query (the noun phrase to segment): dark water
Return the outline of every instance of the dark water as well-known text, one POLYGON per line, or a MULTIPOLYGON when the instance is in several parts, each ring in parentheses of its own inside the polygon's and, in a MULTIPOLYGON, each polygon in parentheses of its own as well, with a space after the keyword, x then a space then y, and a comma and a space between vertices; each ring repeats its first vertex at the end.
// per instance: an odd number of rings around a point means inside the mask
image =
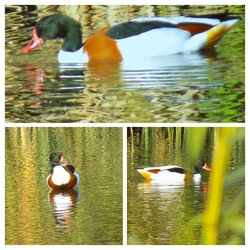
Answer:
POLYGON ((5 177, 5 244, 10 245, 106 245, 119 245, 123 244, 122 206, 122 128, 6 128, 6 160, 5 177), (62 151, 71 164, 75 166, 80 178, 80 183, 77 190, 72 189, 63 191, 50 191, 46 183, 46 178, 50 171, 48 157, 51 151, 62 151))
POLYGON ((243 6, 150 6, 68 6, 52 7, 41 6, 35 11, 25 11, 18 8, 7 8, 5 16, 5 112, 6 122, 154 122, 244 122, 245 76, 245 27, 244 16, 245 10, 243 6), (79 20, 83 28, 83 40, 85 40, 92 34, 105 26, 140 16, 170 16, 184 14, 198 14, 222 12, 226 10, 240 15, 243 19, 220 41, 215 51, 206 54, 178 55, 131 63, 92 63, 80 65, 58 65, 57 60, 57 54, 61 44, 60 40, 47 42, 43 47, 28 55, 20 55, 19 51, 30 39, 31 31, 35 24, 41 17, 54 13, 62 12, 79 20))
MULTIPOLYGON (((201 173, 202 179, 200 183, 184 183, 171 184, 155 181, 146 181, 136 170, 139 166, 152 167, 169 165, 188 166, 188 162, 189 154, 187 148, 177 140, 174 141, 168 136, 156 129, 148 134, 134 133, 133 136, 129 135, 128 140, 128 174, 127 193, 128 205, 127 209, 128 239, 128 244, 167 245, 196 245, 203 244, 202 235, 202 215, 204 212, 209 189, 209 172, 201 173)), ((232 175, 236 180, 237 170, 244 169, 245 163, 245 150, 244 141, 235 144, 227 168, 227 175, 232 175)), ((225 186, 222 204, 222 216, 225 212, 226 208, 233 204, 237 195, 245 188, 244 178, 239 181, 225 186)), ((219 153, 216 150, 217 140, 216 136, 211 136, 205 143, 203 156, 211 167, 213 157, 219 153)), ((237 230, 226 230, 222 225, 219 231, 218 240, 218 244, 228 244, 229 240, 232 235, 237 235, 237 230)), ((239 222, 244 213, 244 207, 238 215, 239 222)), ((235 220, 232 224, 236 224, 235 220)))

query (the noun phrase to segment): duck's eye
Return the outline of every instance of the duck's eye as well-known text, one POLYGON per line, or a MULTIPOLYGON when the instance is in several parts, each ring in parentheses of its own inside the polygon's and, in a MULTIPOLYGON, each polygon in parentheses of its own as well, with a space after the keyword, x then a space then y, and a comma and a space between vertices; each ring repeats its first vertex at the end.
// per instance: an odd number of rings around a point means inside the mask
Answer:
POLYGON ((37 26, 37 28, 42 28, 42 24, 40 23, 38 23, 37 26))

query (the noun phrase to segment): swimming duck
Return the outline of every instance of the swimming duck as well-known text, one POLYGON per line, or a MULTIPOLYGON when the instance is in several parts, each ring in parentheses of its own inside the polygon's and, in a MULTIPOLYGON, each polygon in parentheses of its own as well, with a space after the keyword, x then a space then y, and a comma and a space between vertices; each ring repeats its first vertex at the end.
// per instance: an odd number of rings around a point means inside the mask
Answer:
MULTIPOLYGON (((170 166, 152 167, 140 168, 136 169, 138 172, 148 180, 154 180, 163 181, 167 183, 172 182, 170 183, 177 182, 182 182, 186 180, 190 177, 190 173, 182 167, 173 165, 168 165, 170 166)), ((193 174, 191 172, 194 181, 200 181, 201 179, 200 169, 203 169, 207 171, 211 171, 211 167, 210 169, 205 161, 201 161, 195 166, 193 174)))
POLYGON ((21 49, 20 53, 28 53, 40 46, 47 40, 59 38, 63 38, 63 43, 58 56, 59 63, 82 63, 99 60, 118 61, 129 59, 148 58, 171 54, 186 53, 191 53, 212 48, 232 27, 240 18, 226 14, 218 14, 191 16, 183 16, 164 18, 166 17, 148 17, 132 19, 132 20, 104 28, 94 34, 82 44, 82 33, 80 24, 72 18, 63 14, 55 14, 49 16, 43 17, 36 25, 32 32, 32 39, 25 47, 21 49))
POLYGON ((52 169, 51 172, 47 178, 47 182, 48 186, 52 189, 58 189, 73 188, 77 186, 80 180, 79 176, 76 172, 74 166, 70 165, 61 152, 55 152, 51 153, 49 158, 52 169))

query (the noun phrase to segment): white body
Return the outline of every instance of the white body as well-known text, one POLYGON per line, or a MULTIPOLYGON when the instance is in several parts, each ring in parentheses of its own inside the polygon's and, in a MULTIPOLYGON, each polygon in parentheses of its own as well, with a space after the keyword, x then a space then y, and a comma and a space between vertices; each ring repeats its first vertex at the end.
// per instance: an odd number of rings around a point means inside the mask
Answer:
MULTIPOLYGON (((137 169, 137 171, 147 179, 155 180, 168 183, 183 183, 185 178, 185 174, 184 173, 172 172, 168 171, 168 169, 175 168, 180 168, 179 166, 171 165, 168 166, 156 167, 155 168, 151 167, 141 169, 137 169), (157 173, 153 173, 149 172, 149 170, 153 170, 155 169, 159 169, 161 170, 157 173), (147 177, 144 176, 146 175, 147 177)), ((193 179, 195 182, 201 180, 201 175, 198 173, 197 173, 193 175, 193 179)))

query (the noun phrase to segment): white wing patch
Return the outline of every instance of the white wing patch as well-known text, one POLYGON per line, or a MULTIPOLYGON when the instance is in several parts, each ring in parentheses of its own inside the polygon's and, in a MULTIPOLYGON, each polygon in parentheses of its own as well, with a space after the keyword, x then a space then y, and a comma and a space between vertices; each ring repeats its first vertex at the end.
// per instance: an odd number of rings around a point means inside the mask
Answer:
POLYGON ((183 45, 191 36, 188 31, 172 28, 161 28, 157 29, 154 29, 136 36, 129 37, 124 39, 117 40, 118 47, 122 53, 123 59, 145 58, 149 57, 166 55, 179 53, 183 52, 183 45))

